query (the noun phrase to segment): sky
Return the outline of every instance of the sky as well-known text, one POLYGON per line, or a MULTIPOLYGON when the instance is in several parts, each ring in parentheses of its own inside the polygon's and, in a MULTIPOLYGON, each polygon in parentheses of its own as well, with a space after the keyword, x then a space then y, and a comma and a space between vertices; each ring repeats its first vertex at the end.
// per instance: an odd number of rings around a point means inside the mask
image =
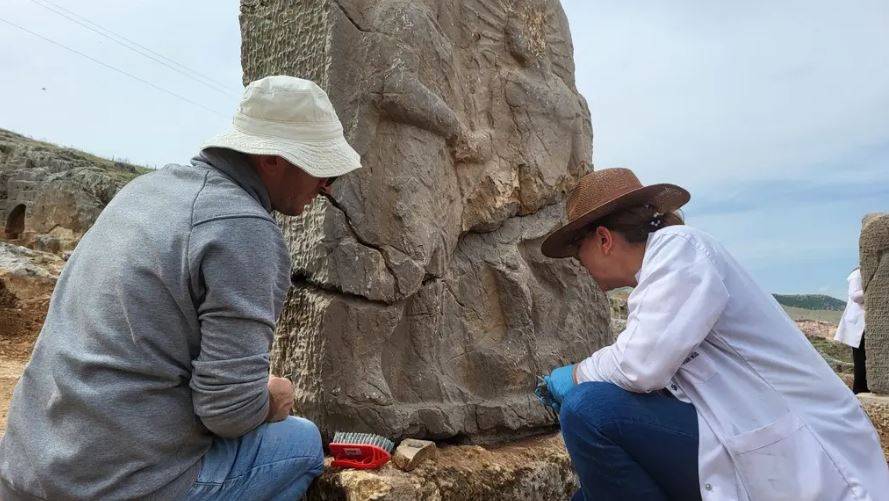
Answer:
MULTIPOLYGON (((632 168, 644 183, 673 182, 690 190, 693 199, 684 211, 688 223, 716 235, 767 291, 782 293, 824 293, 845 299, 845 278, 857 262, 857 240, 864 213, 889 210, 889 6, 885 0, 728 1, 673 0, 563 0, 574 40, 577 87, 589 103, 594 130, 594 163, 597 168, 620 166, 632 168)), ((0 127, 104 156, 155 167, 188 160, 203 140, 227 127, 242 88, 237 2, 152 0, 3 0, 0 18, 0 127), (166 63, 161 65, 96 34, 99 25, 153 51, 149 55, 166 63), (7 23, 13 23, 101 62, 85 58, 7 23)))

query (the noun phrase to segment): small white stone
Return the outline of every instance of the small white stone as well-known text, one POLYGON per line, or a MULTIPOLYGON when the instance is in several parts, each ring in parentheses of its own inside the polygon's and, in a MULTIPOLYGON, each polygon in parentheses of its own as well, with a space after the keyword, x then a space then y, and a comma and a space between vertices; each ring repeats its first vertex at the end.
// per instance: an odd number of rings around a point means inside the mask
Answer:
POLYGON ((400 469, 404 471, 410 471, 414 469, 421 463, 427 459, 432 459, 436 457, 437 451, 435 443, 430 441, 414 439, 405 439, 399 445, 392 457, 392 462, 400 469))

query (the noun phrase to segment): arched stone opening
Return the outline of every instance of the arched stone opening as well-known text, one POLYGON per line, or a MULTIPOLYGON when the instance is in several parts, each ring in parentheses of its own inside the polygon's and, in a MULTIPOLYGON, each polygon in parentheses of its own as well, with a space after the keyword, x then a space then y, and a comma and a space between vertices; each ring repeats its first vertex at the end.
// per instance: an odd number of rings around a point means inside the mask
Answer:
POLYGON ((19 204, 10 212, 7 218, 5 229, 6 238, 11 239, 18 239, 24 231, 26 207, 24 204, 19 204))

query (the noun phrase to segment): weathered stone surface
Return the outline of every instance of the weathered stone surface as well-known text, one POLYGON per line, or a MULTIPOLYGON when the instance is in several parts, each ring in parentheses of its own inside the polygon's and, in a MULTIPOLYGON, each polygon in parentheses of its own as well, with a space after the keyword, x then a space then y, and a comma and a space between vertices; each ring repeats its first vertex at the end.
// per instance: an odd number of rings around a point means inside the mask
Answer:
POLYGON ((864 218, 859 244, 860 248, 860 268, 865 295, 865 313, 868 387, 874 392, 889 395, 889 214, 870 214, 864 218))
POLYGON ((537 250, 541 238, 561 221, 563 196, 590 167, 592 134, 587 105, 574 86, 572 48, 567 22, 558 2, 539 0, 479 1, 241 0, 242 56, 245 82, 273 74, 289 74, 313 79, 328 92, 344 125, 347 138, 361 155, 364 168, 336 182, 332 200, 321 200, 300 217, 280 220, 292 250, 295 283, 277 332, 273 365, 275 372, 292 375, 296 386, 296 411, 315 420, 328 436, 337 429, 381 433, 395 440, 405 436, 480 440, 526 434, 555 421, 532 397, 535 377, 562 363, 581 359, 611 339, 607 299, 575 264, 544 259, 537 250))
POLYGON ((535 376, 569 360, 579 360, 595 350, 607 329, 607 312, 599 306, 603 301, 595 285, 575 268, 542 257, 537 245, 560 207, 554 206, 531 216, 508 219, 497 231, 485 234, 467 234, 456 248, 449 272, 443 278, 429 279, 413 297, 391 305, 350 295, 324 291, 305 281, 296 284, 288 299, 275 343, 277 373, 295 375, 297 411, 316 421, 327 433, 341 429, 382 433, 394 439, 406 436, 441 438, 456 436, 513 436, 553 424, 553 416, 537 403, 530 390, 535 385, 535 376))
POLYGON ((872 393, 863 393, 858 395, 860 401, 864 410, 865 410, 879 435, 885 457, 889 460, 889 396, 883 395, 876 395, 872 393))
POLYGON ((0 129, 0 218, 6 226, 0 238, 11 239, 37 249, 58 252, 73 248, 81 236, 87 231, 103 208, 123 185, 139 173, 133 166, 96 157, 82 152, 37 141, 0 129))
POLYGON ((35 300, 43 300, 48 298, 51 294, 64 263, 62 259, 53 254, 42 252, 0 241, 0 306, 12 307, 23 305, 35 300))
POLYGON ((477 446, 448 446, 440 448, 437 459, 424 462, 411 472, 402 472, 390 464, 377 471, 345 470, 339 471, 328 468, 307 493, 309 501, 358 500, 428 501, 503 500, 555 501, 569 498, 580 487, 560 435, 552 435, 518 442, 505 446, 487 449, 477 446))
POLYGON ((42 325, 55 284, 64 264, 63 260, 57 255, 38 251, 0 241, 0 437, 5 432, 6 416, 13 389, 21 375, 30 356, 34 341, 42 325))
POLYGON ((623 331, 626 327, 628 315, 628 308, 627 304, 629 295, 633 290, 628 287, 610 291, 607 294, 610 305, 611 327, 616 336, 623 331))

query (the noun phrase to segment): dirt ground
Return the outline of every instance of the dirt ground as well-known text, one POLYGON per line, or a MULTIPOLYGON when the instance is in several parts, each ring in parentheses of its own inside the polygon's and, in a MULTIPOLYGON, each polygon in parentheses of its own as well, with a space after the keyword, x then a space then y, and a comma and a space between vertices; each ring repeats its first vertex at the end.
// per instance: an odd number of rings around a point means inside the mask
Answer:
POLYGON ((21 375, 30 356, 34 343, 41 328, 48 306, 48 299, 24 305, 12 305, 8 302, 0 303, 0 436, 5 429, 8 406, 16 383, 21 375))

